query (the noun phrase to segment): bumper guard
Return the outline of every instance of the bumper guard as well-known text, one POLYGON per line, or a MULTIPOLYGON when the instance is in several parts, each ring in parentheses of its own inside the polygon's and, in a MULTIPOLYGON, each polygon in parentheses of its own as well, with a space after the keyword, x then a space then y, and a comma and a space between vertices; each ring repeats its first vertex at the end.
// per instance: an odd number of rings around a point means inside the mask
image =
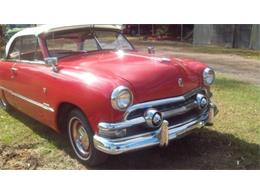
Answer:
POLYGON ((128 152, 142 149, 157 145, 167 145, 169 141, 173 140, 179 137, 184 134, 189 132, 194 129, 201 128, 207 124, 212 125, 214 116, 216 115, 218 111, 216 106, 211 102, 209 108, 206 113, 202 115, 198 118, 188 122, 184 124, 180 124, 177 126, 172 126, 168 127, 168 122, 165 120, 160 128, 156 130, 149 132, 127 137, 113 139, 109 138, 105 138, 98 135, 94 135, 94 144, 97 149, 103 152, 108 154, 115 155, 128 152))

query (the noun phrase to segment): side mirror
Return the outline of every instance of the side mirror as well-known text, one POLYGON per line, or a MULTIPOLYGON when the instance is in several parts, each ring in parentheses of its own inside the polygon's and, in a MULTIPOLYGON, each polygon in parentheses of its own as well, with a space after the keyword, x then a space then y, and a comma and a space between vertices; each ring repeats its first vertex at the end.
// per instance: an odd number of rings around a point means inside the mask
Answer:
POLYGON ((152 46, 150 46, 146 49, 148 49, 148 53, 151 54, 155 54, 155 48, 152 46))
POLYGON ((49 58, 44 58, 45 63, 51 66, 52 67, 52 71, 54 72, 58 72, 58 66, 57 68, 58 58, 56 57, 47 57, 49 58))

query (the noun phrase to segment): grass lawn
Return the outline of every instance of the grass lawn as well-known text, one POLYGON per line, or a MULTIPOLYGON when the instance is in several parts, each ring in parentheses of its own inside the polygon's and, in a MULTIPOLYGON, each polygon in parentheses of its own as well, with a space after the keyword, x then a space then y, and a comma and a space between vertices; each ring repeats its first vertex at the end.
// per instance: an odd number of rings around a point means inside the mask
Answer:
MULTIPOLYGON (((260 86, 247 83, 231 79, 227 76, 222 74, 217 74, 217 80, 212 90, 214 94, 214 100, 217 104, 220 111, 216 119, 214 126, 201 129, 183 138, 172 143, 166 148, 155 148, 134 153, 112 157, 108 162, 97 168, 104 169, 260 169, 260 86)), ((0 169, 83 169, 87 168, 74 159, 70 149, 62 137, 54 133, 48 128, 31 119, 20 112, 14 111, 9 114, 0 109, 0 169)))
POLYGON ((202 53, 219 54, 227 54, 238 55, 243 57, 255 59, 260 60, 260 51, 248 49, 234 48, 227 48, 216 46, 194 46, 190 47, 190 50, 196 52, 202 53))
MULTIPOLYGON (((238 167, 243 168, 251 168, 260 169, 260 86, 246 83, 236 80, 230 80, 228 77, 218 74, 218 78, 213 89, 214 95, 214 99, 218 106, 220 110, 220 112, 216 119, 216 123, 211 129, 223 135, 226 134, 227 142, 228 138, 230 142, 230 147, 225 147, 226 151, 222 152, 228 154, 228 151, 230 151, 229 155, 232 155, 232 158, 237 159, 238 167)), ((233 162, 227 159, 227 164, 231 162, 230 167, 231 168, 233 162)))

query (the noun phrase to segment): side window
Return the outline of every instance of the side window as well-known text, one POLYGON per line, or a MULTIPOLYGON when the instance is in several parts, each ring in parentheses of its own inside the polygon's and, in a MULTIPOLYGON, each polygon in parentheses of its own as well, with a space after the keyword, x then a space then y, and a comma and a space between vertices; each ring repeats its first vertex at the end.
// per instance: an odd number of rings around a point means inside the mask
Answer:
POLYGON ((43 57, 40 49, 39 46, 37 38, 34 36, 24 36, 26 37, 22 37, 21 44, 21 52, 20 59, 23 60, 32 61, 36 61, 43 60, 43 57))
POLYGON ((14 41, 14 43, 12 45, 9 53, 7 59, 15 60, 19 60, 20 59, 20 55, 21 51, 20 52, 21 44, 21 40, 20 38, 16 38, 14 41))
POLYGON ((91 39, 85 39, 83 45, 83 50, 86 51, 93 51, 98 50, 98 47, 96 41, 95 42, 94 38, 89 38, 91 39))
POLYGON ((61 50, 59 51, 75 51, 77 50, 77 46, 76 42, 72 39, 68 38, 61 38, 57 37, 56 39, 56 37, 52 39, 47 39, 47 43, 49 50, 53 51, 57 50, 57 51, 61 50))

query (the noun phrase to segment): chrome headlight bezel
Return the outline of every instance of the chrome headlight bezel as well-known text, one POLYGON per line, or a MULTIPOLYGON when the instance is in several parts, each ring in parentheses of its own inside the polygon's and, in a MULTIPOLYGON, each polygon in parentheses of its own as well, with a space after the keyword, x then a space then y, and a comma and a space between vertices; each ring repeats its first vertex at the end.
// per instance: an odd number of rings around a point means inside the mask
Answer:
POLYGON ((111 104, 112 106, 115 110, 124 111, 130 106, 132 105, 133 101, 133 95, 129 88, 128 88, 124 86, 117 86, 113 91, 111 95, 111 104), (128 96, 128 102, 121 102, 127 100, 122 100, 122 96, 124 95, 128 96))
POLYGON ((204 85, 208 86, 213 84, 215 80, 215 71, 211 68, 208 67, 204 69, 203 72, 203 76, 202 74, 203 78, 203 81, 204 85))

